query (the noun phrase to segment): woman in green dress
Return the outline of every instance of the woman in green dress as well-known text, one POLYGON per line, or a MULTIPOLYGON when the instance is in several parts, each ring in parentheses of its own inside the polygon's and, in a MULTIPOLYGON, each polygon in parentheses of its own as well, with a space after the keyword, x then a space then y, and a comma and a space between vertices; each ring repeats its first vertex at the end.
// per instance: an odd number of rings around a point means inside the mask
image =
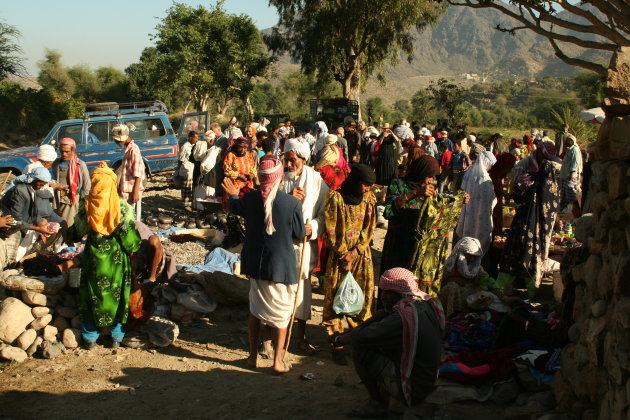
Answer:
POLYGON ((87 240, 81 260, 81 277, 79 291, 79 308, 82 324, 82 336, 87 349, 94 347, 99 336, 99 330, 103 327, 110 327, 113 349, 119 346, 124 336, 123 325, 127 320, 132 270, 129 255, 139 250, 141 239, 135 225, 135 215, 132 207, 117 195, 117 177, 111 169, 103 165, 93 171, 91 179, 92 188, 88 196, 81 203, 73 225, 69 232, 70 241, 79 241, 87 234, 87 240))
POLYGON ((448 236, 456 227, 463 203, 470 199, 461 191, 455 196, 447 196, 438 193, 435 184, 440 170, 439 163, 431 156, 423 155, 408 166, 406 177, 394 179, 388 188, 384 216, 389 220, 388 229, 384 242, 380 271, 382 273, 391 268, 402 267, 411 270, 420 281, 420 289, 436 297, 440 287, 442 266, 448 252, 448 236))

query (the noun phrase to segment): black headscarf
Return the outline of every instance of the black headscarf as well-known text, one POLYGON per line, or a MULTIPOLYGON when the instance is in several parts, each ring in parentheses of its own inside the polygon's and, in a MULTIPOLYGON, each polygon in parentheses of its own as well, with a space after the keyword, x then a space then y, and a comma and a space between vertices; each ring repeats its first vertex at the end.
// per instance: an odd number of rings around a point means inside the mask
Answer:
POLYGON ((405 181, 413 186, 418 186, 416 185, 424 181, 424 179, 428 177, 434 177, 438 175, 440 166, 436 159, 428 155, 423 155, 410 163, 407 169, 407 173, 404 178, 405 181))
POLYGON ((357 164, 352 166, 350 173, 344 182, 343 182, 339 191, 343 198, 345 203, 351 205, 357 205, 361 203, 363 199, 363 195, 359 191, 360 184, 371 186, 376 182, 376 176, 372 168, 364 164, 357 164))

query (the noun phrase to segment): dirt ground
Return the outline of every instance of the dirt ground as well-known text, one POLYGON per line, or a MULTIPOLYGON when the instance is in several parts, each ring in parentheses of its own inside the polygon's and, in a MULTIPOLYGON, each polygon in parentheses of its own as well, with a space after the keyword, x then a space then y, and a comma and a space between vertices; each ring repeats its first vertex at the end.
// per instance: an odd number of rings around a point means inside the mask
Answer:
MULTIPOLYGON (((246 308, 232 309, 220 308, 208 318, 181 328, 180 337, 173 346, 161 349, 139 350, 124 348, 114 350, 101 346, 89 352, 81 349, 73 350, 53 360, 30 359, 23 363, 6 365, 0 374, 0 419, 67 419, 84 418, 105 419, 124 418, 153 419, 159 418, 214 419, 311 419, 316 418, 337 419, 346 418, 345 414, 365 402, 367 395, 351 366, 340 367, 332 362, 323 328, 319 326, 323 296, 315 290, 314 299, 314 313, 307 330, 311 343, 323 349, 314 356, 306 357, 289 354, 288 359, 293 365, 292 371, 280 377, 271 374, 271 361, 262 360, 257 371, 246 369, 242 361, 246 356, 246 308), (299 378, 303 373, 314 373, 313 381, 299 378)), ((502 408, 489 405, 473 404, 439 408, 427 418, 471 419, 503 418, 502 408)), ((167 189, 164 183, 159 183, 158 188, 148 191, 143 202, 146 209, 160 208, 169 213, 181 212, 179 191, 167 189)), ((375 264, 379 264, 385 230, 377 228, 373 248, 375 264)), ((402 418, 414 418, 409 413, 402 418)))

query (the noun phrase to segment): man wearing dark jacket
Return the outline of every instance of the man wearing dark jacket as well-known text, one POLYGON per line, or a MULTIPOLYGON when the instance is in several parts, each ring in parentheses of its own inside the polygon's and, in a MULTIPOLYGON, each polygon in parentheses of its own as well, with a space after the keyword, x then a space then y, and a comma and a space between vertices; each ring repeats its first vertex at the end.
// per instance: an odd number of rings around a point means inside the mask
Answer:
POLYGON ((272 328, 274 341, 274 356, 273 371, 278 375, 289 371, 282 358, 286 340, 288 327, 294 308, 295 295, 297 291, 298 277, 293 242, 302 240, 306 234, 301 205, 296 198, 285 193, 279 189, 284 175, 284 166, 276 157, 264 157, 261 161, 258 173, 261 189, 244 194, 242 198, 238 198, 239 190, 228 177, 222 185, 229 198, 229 210, 246 219, 246 231, 244 245, 241 254, 241 272, 250 277, 250 314, 248 326, 249 338, 249 355, 247 362, 249 367, 256 369, 261 323, 272 328))

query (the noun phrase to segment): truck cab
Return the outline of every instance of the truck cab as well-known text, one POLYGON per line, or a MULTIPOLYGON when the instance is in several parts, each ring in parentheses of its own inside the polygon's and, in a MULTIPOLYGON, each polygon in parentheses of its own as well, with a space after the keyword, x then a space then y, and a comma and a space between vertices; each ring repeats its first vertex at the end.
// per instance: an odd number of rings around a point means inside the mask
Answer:
MULTIPOLYGON (((102 162, 113 168, 120 165, 124 153, 111 137, 112 128, 117 124, 126 124, 129 128, 129 135, 140 148, 148 174, 166 171, 174 169, 177 163, 178 143, 175 133, 166 114, 167 110, 164 104, 158 101, 149 102, 117 103, 96 104, 89 106, 81 119, 75 119, 58 121, 39 145, 49 144, 57 148, 60 141, 68 136, 76 141, 78 157, 84 161, 90 171, 102 162)), ((22 174, 26 166, 36 160, 37 147, 24 147, 0 152, 0 181, 2 177, 1 173, 11 172, 14 176, 22 174)))

